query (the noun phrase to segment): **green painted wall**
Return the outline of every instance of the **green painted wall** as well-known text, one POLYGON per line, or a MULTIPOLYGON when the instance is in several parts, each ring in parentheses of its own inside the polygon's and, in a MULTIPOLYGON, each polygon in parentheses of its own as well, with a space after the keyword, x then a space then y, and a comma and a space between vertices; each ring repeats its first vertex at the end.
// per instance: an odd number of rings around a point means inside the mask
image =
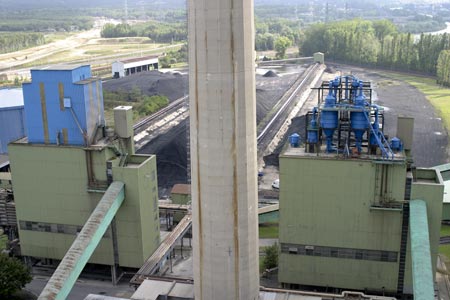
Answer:
MULTIPOLYGON (((280 243, 373 250, 393 251, 399 252, 400 244, 402 217, 401 211, 371 210, 371 206, 381 199, 380 193, 381 165, 365 160, 343 160, 282 155, 280 159, 280 243)), ((311 256, 281 253, 279 263, 279 282, 308 285, 329 286, 353 289, 362 289, 396 291, 397 285, 398 263, 311 256)), ((388 178, 385 199, 396 200, 403 200, 405 183, 406 168, 404 164, 388 165, 388 178)))
POLYGON ((113 166, 113 174, 114 180, 125 182, 125 192, 126 198, 116 217, 119 252, 119 264, 139 268, 143 265, 142 264, 156 249, 159 245, 160 238, 159 231, 159 216, 157 196, 156 156, 135 155, 130 157, 130 161, 126 167, 113 166))
MULTIPOLYGON (((52 145, 32 145, 24 143, 11 143, 10 148, 10 157, 12 172, 13 184, 18 220, 82 226, 96 206, 103 193, 88 192, 88 181, 85 149, 78 147, 68 147, 52 145)), ((156 157, 143 156, 139 158, 131 158, 137 160, 140 164, 131 164, 124 168, 115 167, 113 171, 114 180, 120 180, 126 184, 125 201, 117 214, 118 230, 118 241, 120 253, 119 265, 129 267, 140 267, 144 260, 159 244, 159 222, 150 220, 149 216, 153 216, 155 208, 154 199, 157 195, 156 183, 156 157), (155 172, 155 181, 151 180, 155 172)), ((19 229, 23 255, 47 258, 61 259, 75 238, 75 235, 34 231, 19 229)), ((99 181, 106 181, 106 164, 107 160, 116 158, 113 152, 107 148, 100 148, 92 153, 94 177, 99 181)), ((90 260, 91 263, 106 264, 111 265, 113 261, 112 241, 111 237, 104 237, 90 260)), ((110 235, 110 230, 106 233, 110 235)))
POLYGON ((450 220, 450 203, 443 203, 442 212, 442 220, 450 220))

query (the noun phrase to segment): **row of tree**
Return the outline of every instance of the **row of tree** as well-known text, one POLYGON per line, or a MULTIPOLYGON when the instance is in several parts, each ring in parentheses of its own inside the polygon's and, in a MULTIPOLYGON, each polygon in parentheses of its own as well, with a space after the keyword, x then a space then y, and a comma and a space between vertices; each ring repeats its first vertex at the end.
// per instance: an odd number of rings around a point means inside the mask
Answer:
POLYGON ((40 33, 0 33, 0 53, 6 53, 15 51, 44 44, 45 40, 44 35, 40 33))
POLYGON ((355 20, 313 25, 305 31, 305 38, 300 48, 300 52, 305 55, 310 55, 318 51, 324 52, 328 58, 340 61, 365 65, 374 65, 393 69, 419 72, 436 75, 438 59, 442 50, 450 49, 450 37, 446 34, 438 35, 422 34, 418 37, 407 33, 400 33, 394 24, 387 20, 371 21, 356 19, 355 20))
POLYGON ((50 9, 30 10, 23 10, 11 12, 9 11, 2 11, 0 8, 0 31, 12 31, 16 32, 23 31, 27 32, 30 31, 37 32, 60 31, 89 30, 94 25, 93 18, 83 11, 67 9, 65 10, 50 9))
POLYGON ((275 50, 276 44, 280 45, 283 44, 294 45, 298 45, 301 39, 300 22, 283 19, 278 19, 265 22, 257 21, 255 26, 256 30, 255 35, 255 50, 260 51, 275 50))
POLYGON ((172 43, 187 40, 187 30, 184 23, 160 23, 152 21, 152 22, 141 23, 136 25, 122 24, 112 25, 114 24, 106 24, 101 31, 101 36, 105 38, 128 37, 140 36, 143 37, 149 37, 153 41, 157 43, 172 43))

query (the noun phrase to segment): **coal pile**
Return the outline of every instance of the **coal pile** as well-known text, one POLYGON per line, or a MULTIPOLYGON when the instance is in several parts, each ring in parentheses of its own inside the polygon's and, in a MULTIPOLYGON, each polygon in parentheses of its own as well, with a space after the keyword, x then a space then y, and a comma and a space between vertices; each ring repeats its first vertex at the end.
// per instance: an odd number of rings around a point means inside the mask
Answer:
POLYGON ((263 77, 279 77, 277 73, 271 70, 270 70, 264 74, 263 77))
POLYGON ((125 77, 111 80, 103 83, 103 89, 110 92, 115 92, 119 91, 124 92, 130 91, 137 86, 141 90, 143 94, 150 96, 157 95, 166 96, 171 102, 188 94, 188 76, 177 73, 173 73, 169 72, 165 73, 155 70, 151 71, 138 73, 125 77))
MULTIPOLYGON (((187 124, 185 120, 165 134, 158 137, 138 151, 138 153, 147 154, 155 154, 157 158, 158 181, 158 185, 161 192, 160 197, 164 196, 166 190, 170 190, 175 183, 187 183, 187 133, 186 129, 187 124)), ((130 91, 135 87, 139 87, 144 94, 149 95, 165 95, 171 101, 178 99, 188 94, 188 76, 177 73, 162 73, 158 71, 151 71, 136 74, 123 78, 111 80, 104 83, 103 88, 108 91, 130 91)), ((294 82, 299 74, 293 74, 280 77, 274 72, 275 77, 266 77, 259 75, 256 76, 256 99, 257 123, 259 123, 272 109, 285 92, 294 82)))

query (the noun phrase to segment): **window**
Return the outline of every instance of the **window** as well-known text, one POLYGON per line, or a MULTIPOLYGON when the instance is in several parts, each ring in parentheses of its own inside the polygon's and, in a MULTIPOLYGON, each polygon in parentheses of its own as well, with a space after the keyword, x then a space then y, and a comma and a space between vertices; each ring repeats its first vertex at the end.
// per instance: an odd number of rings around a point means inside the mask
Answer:
POLYGON ((331 257, 343 259, 370 260, 368 261, 398 262, 398 252, 389 251, 358 249, 351 248, 331 247, 319 246, 307 245, 289 244, 281 243, 281 253, 284 253, 296 255, 312 256, 325 257, 331 257))

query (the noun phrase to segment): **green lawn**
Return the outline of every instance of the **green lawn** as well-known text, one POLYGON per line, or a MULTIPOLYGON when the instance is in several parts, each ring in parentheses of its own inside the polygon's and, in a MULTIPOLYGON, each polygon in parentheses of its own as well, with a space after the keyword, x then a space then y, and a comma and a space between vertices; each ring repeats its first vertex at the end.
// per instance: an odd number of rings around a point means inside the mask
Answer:
POLYGON ((441 237, 446 236, 450 236, 450 225, 441 225, 440 235, 441 237))
POLYGON ((447 130, 450 130, 450 89, 436 84, 436 80, 434 78, 426 77, 422 77, 410 75, 395 73, 381 72, 380 74, 390 78, 403 81, 415 87, 425 95, 426 97, 435 108, 440 116, 443 120, 443 124, 447 130))
POLYGON ((274 223, 272 224, 268 224, 260 225, 259 228, 259 238, 278 238, 279 230, 278 223, 274 223))

